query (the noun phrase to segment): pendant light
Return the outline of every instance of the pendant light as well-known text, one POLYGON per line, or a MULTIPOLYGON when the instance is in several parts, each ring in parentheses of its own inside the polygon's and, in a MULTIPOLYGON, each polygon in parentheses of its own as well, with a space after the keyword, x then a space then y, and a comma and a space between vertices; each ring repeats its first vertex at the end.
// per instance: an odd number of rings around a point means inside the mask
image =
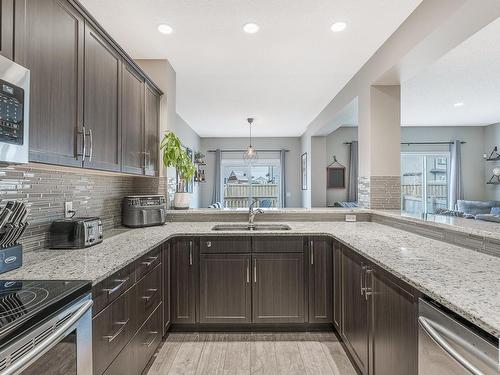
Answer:
POLYGON ((254 119, 252 118, 248 118, 247 121, 249 125, 249 145, 243 155, 243 159, 248 162, 258 159, 258 155, 256 150, 252 145, 252 125, 254 121, 254 119))

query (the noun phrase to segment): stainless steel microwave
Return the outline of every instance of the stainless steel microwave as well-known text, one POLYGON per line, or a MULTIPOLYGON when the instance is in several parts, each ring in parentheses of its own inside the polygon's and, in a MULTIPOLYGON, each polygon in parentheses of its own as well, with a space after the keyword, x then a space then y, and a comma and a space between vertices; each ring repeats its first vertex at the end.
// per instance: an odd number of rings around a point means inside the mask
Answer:
POLYGON ((0 55, 0 163, 5 164, 19 164, 28 162, 29 144, 29 103, 30 71, 27 69, 0 55))

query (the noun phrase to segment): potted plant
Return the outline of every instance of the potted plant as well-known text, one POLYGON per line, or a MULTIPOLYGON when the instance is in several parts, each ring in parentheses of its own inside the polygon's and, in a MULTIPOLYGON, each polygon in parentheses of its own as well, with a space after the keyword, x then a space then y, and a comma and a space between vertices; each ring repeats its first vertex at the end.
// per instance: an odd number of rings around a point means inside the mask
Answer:
POLYGON ((196 170, 195 166, 191 159, 183 148, 180 140, 172 131, 167 131, 161 142, 160 147, 162 154, 163 163, 165 167, 172 167, 176 168, 179 178, 174 197, 174 209, 188 209, 191 201, 191 193, 185 192, 186 183, 194 177, 196 170))

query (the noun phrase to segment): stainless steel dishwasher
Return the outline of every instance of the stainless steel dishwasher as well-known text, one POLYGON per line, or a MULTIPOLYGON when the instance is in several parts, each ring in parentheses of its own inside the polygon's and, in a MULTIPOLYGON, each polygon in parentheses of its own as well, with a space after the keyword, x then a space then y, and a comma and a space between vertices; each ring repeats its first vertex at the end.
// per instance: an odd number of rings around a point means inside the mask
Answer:
POLYGON ((496 375, 500 374, 500 356, 498 338, 489 337, 478 332, 462 323, 438 307, 426 301, 419 299, 419 375, 496 375))

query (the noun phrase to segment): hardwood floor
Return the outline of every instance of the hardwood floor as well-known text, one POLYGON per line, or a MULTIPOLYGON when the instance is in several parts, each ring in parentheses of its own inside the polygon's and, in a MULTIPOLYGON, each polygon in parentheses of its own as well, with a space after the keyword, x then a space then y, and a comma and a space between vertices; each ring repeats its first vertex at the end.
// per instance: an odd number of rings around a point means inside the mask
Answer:
POLYGON ((294 333, 171 333, 158 351, 147 375, 232 375, 247 374, 272 375, 276 374, 291 375, 332 375, 357 375, 334 333, 327 332, 294 333))

